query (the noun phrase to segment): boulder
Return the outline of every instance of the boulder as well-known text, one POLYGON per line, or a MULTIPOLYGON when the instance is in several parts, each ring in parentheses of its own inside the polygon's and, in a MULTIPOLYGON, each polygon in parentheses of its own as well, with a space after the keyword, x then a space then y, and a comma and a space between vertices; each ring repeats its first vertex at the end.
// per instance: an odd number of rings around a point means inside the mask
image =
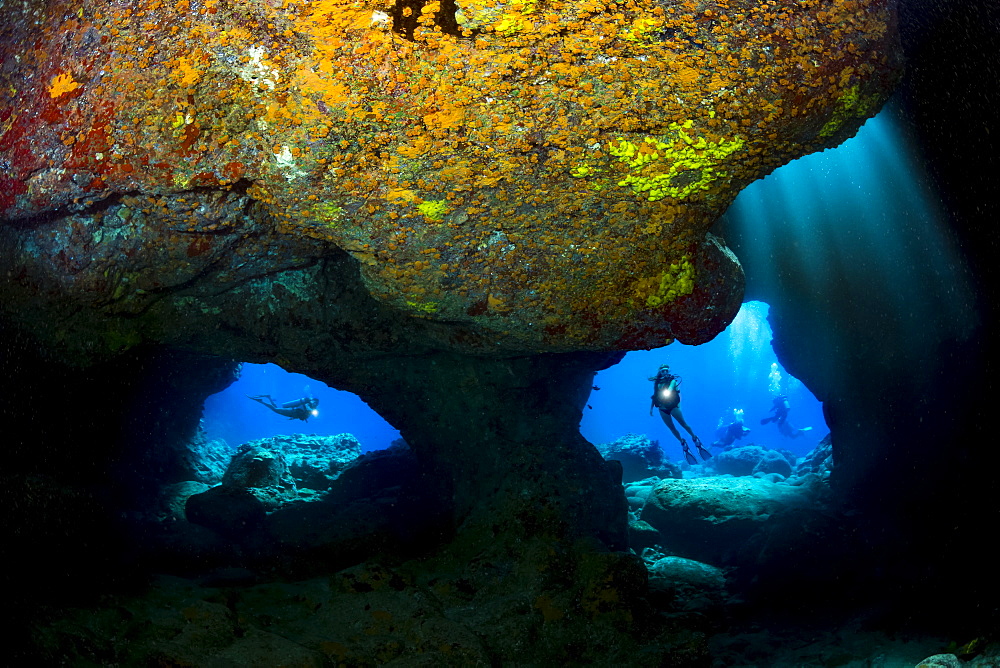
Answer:
POLYGON ((953 654, 937 654, 924 659, 917 664, 916 668, 961 668, 967 665, 966 663, 953 654))
POLYGON ((612 442, 597 445, 597 449, 606 460, 618 460, 622 466, 624 483, 646 479, 652 476, 681 478, 682 474, 679 468, 666 458, 657 440, 653 440, 644 434, 639 435, 630 433, 612 442))
POLYGON ((234 489, 245 489, 261 500, 267 509, 272 510, 295 499, 297 495, 296 486, 283 456, 279 453, 262 446, 250 444, 243 444, 233 457, 223 477, 222 486, 234 489))
POLYGON ((297 487, 321 491, 329 489, 330 485, 349 464, 361 456, 361 443, 351 434, 344 433, 333 435, 302 434, 282 435, 252 441, 246 445, 281 454, 297 487))
POLYGON ((639 517, 661 532, 664 537, 664 547, 676 555, 715 565, 723 565, 738 559, 740 548, 758 534, 766 534, 771 524, 779 525, 781 520, 800 511, 812 512, 818 509, 817 494, 809 487, 788 485, 750 477, 719 477, 691 479, 664 479, 654 487, 639 517))
POLYGON ((714 458, 714 466, 719 473, 737 476, 745 476, 776 473, 786 478, 791 474, 792 468, 786 457, 779 452, 751 444, 731 449, 717 454, 714 458))
POLYGON ((674 556, 663 556, 647 563, 650 591, 657 595, 669 598, 671 608, 683 611, 718 611, 728 600, 725 574, 721 569, 701 562, 674 556))
POLYGON ((329 500, 351 500, 380 497, 387 490, 417 484, 425 472, 418 459, 409 447, 403 441, 394 441, 389 448, 365 453, 347 465, 327 494, 329 500))
POLYGON ((194 481, 187 481, 168 485, 161 490, 160 501, 161 506, 159 515, 161 520, 167 522, 176 521, 185 519, 185 509, 187 501, 191 496, 207 491, 211 487, 204 482, 194 481))
MULTIPOLYGON (((659 477, 654 476, 643 480, 640 480, 625 484, 624 491, 630 510, 638 512, 645 503, 654 486, 660 481, 659 477)), ((679 474, 678 476, 669 476, 680 478, 679 474)))
POLYGON ((220 483, 233 454, 233 450, 223 439, 208 439, 200 426, 195 436, 183 451, 181 457, 187 468, 191 473, 191 479, 209 485, 215 485, 220 483))
POLYGON ((211 529, 226 538, 239 542, 248 542, 258 540, 261 532, 264 528, 267 513, 264 504, 247 489, 224 485, 220 485, 203 492, 190 496, 185 505, 185 514, 188 521, 211 529))
POLYGON ((641 553, 644 549, 653 547, 662 543, 663 538, 659 531, 646 522, 641 520, 634 520, 629 522, 629 547, 637 553, 641 553))

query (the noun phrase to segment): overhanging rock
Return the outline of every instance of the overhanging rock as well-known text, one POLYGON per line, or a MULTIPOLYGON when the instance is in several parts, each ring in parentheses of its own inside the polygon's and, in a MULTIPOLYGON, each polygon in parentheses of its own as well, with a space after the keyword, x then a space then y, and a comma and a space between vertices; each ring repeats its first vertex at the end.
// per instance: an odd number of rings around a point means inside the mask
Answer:
POLYGON ((365 329, 368 350, 396 352, 424 346, 463 352, 545 352, 655 347, 673 338, 699 344, 723 329, 734 315, 742 297, 742 270, 723 244, 705 233, 743 186, 799 155, 840 143, 880 108, 899 74, 894 4, 888 0, 801 0, 795 3, 622 0, 617 2, 387 2, 332 0, 291 3, 194 1, 115 3, 29 0, 5 6, 0 36, 0 215, 4 219, 5 309, 32 330, 59 317, 41 336, 78 354, 107 355, 146 341, 188 345, 206 351, 244 349, 246 356, 293 355, 285 325, 299 332, 365 329), (84 347, 69 332, 93 331, 84 347))

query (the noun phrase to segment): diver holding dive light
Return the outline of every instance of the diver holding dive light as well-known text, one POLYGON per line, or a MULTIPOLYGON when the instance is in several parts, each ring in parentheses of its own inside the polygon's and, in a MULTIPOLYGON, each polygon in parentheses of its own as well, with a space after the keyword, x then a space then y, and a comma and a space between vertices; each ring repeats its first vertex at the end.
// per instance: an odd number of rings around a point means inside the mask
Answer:
POLYGON ((314 397, 305 397, 278 405, 270 395, 260 395, 252 396, 248 395, 249 398, 267 407, 274 412, 290 419, 296 419, 304 421, 308 421, 309 417, 318 417, 318 412, 317 408, 319 403, 319 399, 314 397))
POLYGON ((680 408, 681 399, 679 389, 681 377, 670 373, 668 364, 661 364, 658 370, 656 376, 648 378, 655 383, 651 400, 650 416, 654 407, 658 408, 662 419, 668 428, 679 441, 685 457, 689 464, 696 464, 697 460, 690 450, 686 441, 681 435, 674 423, 674 418, 690 434, 697 449, 702 458, 706 460, 711 457, 711 453, 706 450, 699 439, 685 420, 680 408))

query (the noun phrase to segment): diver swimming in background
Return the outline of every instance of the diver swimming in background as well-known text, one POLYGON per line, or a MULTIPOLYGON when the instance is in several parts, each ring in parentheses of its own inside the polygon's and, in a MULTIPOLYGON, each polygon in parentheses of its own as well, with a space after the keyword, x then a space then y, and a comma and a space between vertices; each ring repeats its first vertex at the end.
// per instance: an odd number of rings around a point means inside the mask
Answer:
POLYGON ((735 441, 739 440, 750 433, 750 429, 746 428, 744 424, 744 411, 741 409, 733 409, 732 413, 733 421, 727 424, 723 424, 724 419, 720 417, 719 426, 716 433, 718 439, 709 447, 717 447, 725 449, 729 449, 735 441))
POLYGON ((703 446, 700 440, 686 422, 680 409, 680 403, 681 399, 679 389, 681 378, 670 373, 668 364, 662 364, 659 368, 656 375, 647 379, 654 382, 653 394, 651 398, 650 416, 654 407, 658 408, 661 418, 668 428, 679 441, 687 461, 691 464, 696 464, 697 460, 691 452, 687 443, 675 426, 673 421, 675 418, 690 435, 702 458, 706 460, 712 456, 703 446))
POLYGON ((771 422, 775 422, 781 434, 788 438, 796 438, 802 436, 805 432, 810 431, 813 427, 796 428, 787 420, 791 409, 790 405, 785 395, 778 395, 773 400, 773 405, 771 411, 775 415, 762 419, 760 422, 762 426, 771 422))
POLYGON ((318 412, 317 408, 319 403, 319 399, 312 397, 304 397, 293 401, 287 402, 279 406, 270 395, 256 395, 247 397, 267 407, 274 412, 290 419, 295 419, 306 421, 311 417, 318 417, 318 412))

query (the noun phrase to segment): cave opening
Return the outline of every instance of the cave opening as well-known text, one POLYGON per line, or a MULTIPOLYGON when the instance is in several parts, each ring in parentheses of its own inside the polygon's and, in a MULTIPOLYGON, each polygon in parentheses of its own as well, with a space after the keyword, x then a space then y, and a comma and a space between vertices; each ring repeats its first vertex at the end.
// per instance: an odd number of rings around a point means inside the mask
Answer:
POLYGON ((593 391, 581 422, 581 432, 592 444, 608 443, 629 433, 647 435, 660 443, 666 455, 672 459, 683 461, 677 443, 655 413, 650 415, 650 378, 661 363, 670 363, 671 370, 682 377, 683 406, 685 418, 706 445, 721 438, 720 431, 737 419, 736 411, 740 411, 749 433, 731 445, 736 447, 753 444, 771 449, 786 450, 800 458, 815 448, 828 432, 820 403, 807 387, 780 364, 771 346, 772 335, 767 320, 769 307, 764 301, 745 302, 731 325, 711 342, 696 346, 675 343, 658 349, 628 352, 620 363, 596 374, 593 391), (773 414, 774 398, 784 395, 792 408, 788 420, 797 430, 783 435, 772 423, 760 424, 773 414))
POLYGON ((243 363, 240 368, 239 377, 225 389, 206 398, 201 423, 207 439, 224 441, 230 448, 237 449, 242 443, 293 433, 325 435, 350 434, 359 442, 363 453, 385 449, 400 437, 399 431, 384 419, 357 395, 348 391, 338 390, 303 374, 288 372, 276 364, 243 363), (278 406, 305 398, 318 399, 318 405, 302 420, 276 413, 250 397, 270 397, 278 406))

